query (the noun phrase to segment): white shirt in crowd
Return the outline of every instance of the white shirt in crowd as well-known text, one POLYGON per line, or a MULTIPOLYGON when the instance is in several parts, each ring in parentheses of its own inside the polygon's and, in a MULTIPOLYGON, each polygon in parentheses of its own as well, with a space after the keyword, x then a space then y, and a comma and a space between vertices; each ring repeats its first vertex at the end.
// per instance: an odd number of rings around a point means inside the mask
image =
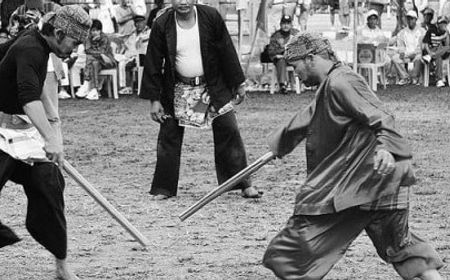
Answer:
POLYGON ((177 40, 176 53, 176 70, 181 76, 188 77, 195 77, 204 75, 204 71, 202 63, 199 32, 198 24, 197 11, 194 6, 195 16, 195 22, 194 26, 189 29, 184 29, 180 27, 175 17, 176 25, 177 40))
POLYGON ((397 36, 397 45, 399 48, 399 52, 403 52, 407 55, 415 53, 420 53, 421 48, 421 44, 423 37, 425 34, 425 29, 424 29, 418 25, 416 25, 415 29, 412 30, 408 27, 405 28, 401 30, 397 36))

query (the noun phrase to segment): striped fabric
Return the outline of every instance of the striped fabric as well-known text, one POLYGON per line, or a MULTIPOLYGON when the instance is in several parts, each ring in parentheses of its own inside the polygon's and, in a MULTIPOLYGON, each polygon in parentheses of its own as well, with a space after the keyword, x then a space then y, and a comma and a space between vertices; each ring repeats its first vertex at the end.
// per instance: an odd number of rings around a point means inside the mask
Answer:
POLYGON ((370 203, 365 204, 360 206, 361 210, 371 211, 376 210, 395 210, 408 209, 409 205, 409 201, 410 187, 408 186, 400 186, 398 192, 392 195, 386 196, 379 199, 370 203))

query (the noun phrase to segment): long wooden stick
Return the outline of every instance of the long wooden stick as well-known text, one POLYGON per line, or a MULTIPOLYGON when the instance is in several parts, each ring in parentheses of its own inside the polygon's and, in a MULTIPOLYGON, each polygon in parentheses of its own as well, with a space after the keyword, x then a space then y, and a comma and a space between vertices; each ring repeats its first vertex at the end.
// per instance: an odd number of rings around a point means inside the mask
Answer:
POLYGON ((255 172, 270 161, 275 157, 272 152, 268 152, 246 168, 242 170, 222 184, 210 192, 201 199, 182 213, 179 217, 182 222, 195 213, 207 204, 222 194, 230 190, 237 184, 247 177, 255 172))
POLYGON ((135 240, 139 242, 143 247, 147 247, 150 244, 146 237, 141 234, 126 218, 107 201, 105 197, 104 197, 68 162, 64 159, 64 170, 101 206, 124 228, 133 236, 135 240))

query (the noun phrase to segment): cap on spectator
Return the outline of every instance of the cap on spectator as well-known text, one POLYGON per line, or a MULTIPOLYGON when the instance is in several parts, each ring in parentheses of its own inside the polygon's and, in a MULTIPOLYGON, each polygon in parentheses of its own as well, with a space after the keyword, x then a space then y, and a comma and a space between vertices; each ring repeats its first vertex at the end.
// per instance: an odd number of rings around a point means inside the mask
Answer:
POLYGON ((372 16, 376 16, 378 19, 379 15, 378 12, 376 10, 372 9, 370 10, 369 10, 366 16, 366 19, 368 19, 372 16))
POLYGON ((142 21, 146 19, 145 16, 139 15, 135 15, 133 18, 134 21, 137 22, 142 21))
POLYGON ((69 36, 79 41, 84 42, 86 41, 89 35, 89 31, 92 24, 92 21, 86 11, 78 5, 67 5, 59 8, 54 12, 47 13, 43 18, 43 22, 47 22, 55 27, 55 28, 63 30, 67 36, 69 36))
POLYGON ((290 39, 286 46, 285 51, 285 59, 288 61, 294 61, 306 58, 308 55, 321 53, 326 50, 332 50, 331 44, 328 39, 317 33, 304 32, 297 35, 290 39))
POLYGON ((30 10, 43 10, 44 6, 43 4, 43 0, 25 0, 25 2, 24 3, 26 8, 30 10))
POLYGON ((409 17, 417 19, 418 18, 417 13, 413 10, 409 10, 406 15, 406 17, 409 17))
POLYGON ((288 15, 283 15, 281 19, 280 23, 291 23, 292 21, 292 17, 288 15))
POLYGON ((429 7, 424 8, 421 12, 421 13, 425 15, 426 14, 430 14, 434 15, 435 11, 431 8, 429 7))
POLYGON ((448 23, 448 18, 446 16, 442 16, 442 15, 438 17, 437 22, 438 24, 443 23, 449 24, 448 23))

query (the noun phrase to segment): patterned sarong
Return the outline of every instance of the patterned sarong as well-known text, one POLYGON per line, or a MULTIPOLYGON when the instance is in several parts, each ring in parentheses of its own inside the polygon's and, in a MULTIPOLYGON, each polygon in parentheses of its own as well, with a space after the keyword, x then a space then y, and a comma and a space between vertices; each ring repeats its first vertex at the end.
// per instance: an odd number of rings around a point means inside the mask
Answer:
POLYGON ((31 164, 38 162, 48 161, 46 154, 43 148, 44 146, 44 141, 37 129, 33 126, 31 126, 31 122, 26 115, 13 115, 9 123, 0 123, 0 149, 15 159, 20 160, 26 163, 31 164))
POLYGON ((190 85, 179 82, 175 84, 174 93, 174 104, 175 118, 179 121, 179 125, 181 126, 205 129, 210 127, 214 118, 231 111, 234 109, 233 104, 231 101, 218 110, 210 104, 210 97, 205 83, 197 86, 190 85))

